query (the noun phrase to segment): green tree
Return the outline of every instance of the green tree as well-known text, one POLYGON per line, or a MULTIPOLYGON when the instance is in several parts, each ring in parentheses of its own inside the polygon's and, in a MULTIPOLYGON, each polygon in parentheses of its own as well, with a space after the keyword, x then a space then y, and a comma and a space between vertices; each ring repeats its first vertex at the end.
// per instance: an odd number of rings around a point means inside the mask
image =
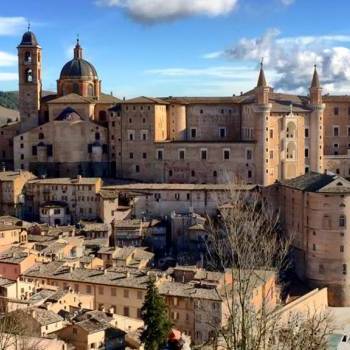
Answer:
POLYGON ((165 346, 171 327, 171 323, 168 318, 167 313, 167 308, 164 299, 160 295, 154 278, 150 278, 147 285, 147 292, 144 304, 141 310, 141 316, 144 322, 145 326, 141 336, 141 340, 145 346, 145 350, 159 350, 164 344, 165 346))

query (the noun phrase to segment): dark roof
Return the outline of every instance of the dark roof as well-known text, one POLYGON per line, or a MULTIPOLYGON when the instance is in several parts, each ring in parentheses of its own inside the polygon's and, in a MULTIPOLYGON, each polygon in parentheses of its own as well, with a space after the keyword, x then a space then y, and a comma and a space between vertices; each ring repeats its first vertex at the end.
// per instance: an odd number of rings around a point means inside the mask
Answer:
POLYGON ((40 207, 44 207, 57 208, 66 207, 69 205, 66 202, 62 201, 48 201, 46 202, 45 202, 41 204, 40 203, 40 207))
POLYGON ((75 121, 82 120, 82 119, 78 112, 76 112, 73 108, 69 107, 68 107, 64 109, 55 120, 60 121, 75 121))
POLYGON ((262 62, 261 64, 261 67, 258 80, 257 86, 260 87, 267 87, 267 84, 264 71, 262 62))
POLYGON ((123 99, 122 103, 127 104, 157 104, 166 105, 170 103, 166 101, 158 98, 148 97, 144 96, 140 96, 132 99, 125 100, 125 102, 123 99))
POLYGON ((81 58, 75 58, 65 64, 62 69, 60 75, 60 79, 69 78, 67 79, 76 78, 89 78, 97 79, 98 77, 97 72, 95 68, 92 64, 85 60, 81 58))
POLYGON ((317 70, 316 65, 315 66, 312 82, 311 84, 311 88, 320 88, 320 83, 318 74, 317 70))
POLYGON ((181 104, 203 104, 207 105, 212 104, 230 104, 239 103, 242 97, 238 96, 234 96, 214 97, 209 97, 205 96, 201 97, 190 97, 192 96, 176 97, 170 96, 168 97, 163 97, 159 98, 161 99, 168 102, 168 103, 181 104))
POLYGON ((23 34, 22 40, 20 44, 20 46, 37 46, 39 45, 35 35, 33 32, 29 31, 28 31, 23 34))
POLYGON ((336 176, 334 174, 330 174, 311 172, 311 173, 300 176, 289 180, 281 181, 281 185, 288 187, 294 188, 298 190, 310 192, 317 192, 322 188, 326 186, 335 180, 336 176))

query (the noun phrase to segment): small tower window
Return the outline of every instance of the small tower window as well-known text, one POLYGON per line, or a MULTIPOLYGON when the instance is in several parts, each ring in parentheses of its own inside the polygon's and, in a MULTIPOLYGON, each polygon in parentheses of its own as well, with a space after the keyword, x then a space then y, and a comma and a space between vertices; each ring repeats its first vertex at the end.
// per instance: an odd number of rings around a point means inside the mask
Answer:
POLYGON ((24 62, 27 63, 31 63, 32 61, 32 57, 30 52, 28 51, 26 52, 25 53, 24 58, 24 62))
POLYGON ((99 118, 100 122, 106 122, 107 118, 107 114, 106 111, 100 111, 99 114, 99 118))
POLYGON ((38 138, 40 140, 44 139, 44 134, 43 133, 39 133, 38 138))
POLYGON ((26 70, 25 73, 25 81, 29 83, 33 82, 33 73, 32 68, 31 70, 30 68, 26 70))
POLYGON ((88 96, 94 96, 94 88, 92 84, 91 83, 88 87, 88 96))
POLYGON ((79 89, 80 91, 79 87, 79 84, 75 83, 73 85, 73 93, 78 94, 79 94, 79 89))

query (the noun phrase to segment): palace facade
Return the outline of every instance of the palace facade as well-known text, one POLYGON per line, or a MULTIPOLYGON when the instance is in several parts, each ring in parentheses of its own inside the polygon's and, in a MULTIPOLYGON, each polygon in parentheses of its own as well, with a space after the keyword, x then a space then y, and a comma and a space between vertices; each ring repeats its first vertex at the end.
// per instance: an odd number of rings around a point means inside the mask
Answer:
POLYGON ((268 86, 262 65, 256 87, 240 96, 218 97, 167 97, 163 98, 139 97, 127 100, 103 94, 101 81, 94 66, 83 58, 83 50, 78 40, 74 50, 74 58, 64 65, 57 83, 57 92, 44 96, 42 89, 42 50, 34 33, 27 31, 18 47, 19 67, 20 122, 15 133, 13 124, 0 129, 7 142, 1 143, 8 164, 8 153, 13 152, 13 165, 15 169, 30 170, 36 174, 50 177, 85 176, 115 177, 150 182, 183 183, 222 183, 234 177, 244 182, 265 185, 299 176, 310 171, 321 172, 327 169, 343 176, 350 175, 350 96, 323 96, 318 74, 315 68, 308 96, 300 96, 278 93, 268 86))

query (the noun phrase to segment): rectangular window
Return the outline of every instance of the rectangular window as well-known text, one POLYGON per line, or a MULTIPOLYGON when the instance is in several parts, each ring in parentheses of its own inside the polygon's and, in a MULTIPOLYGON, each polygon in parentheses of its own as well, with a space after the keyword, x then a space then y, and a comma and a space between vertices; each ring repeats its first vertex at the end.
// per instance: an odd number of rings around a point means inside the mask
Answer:
POLYGON ((180 149, 178 152, 178 159, 180 160, 184 160, 185 158, 185 151, 184 149, 180 149))
POLYGON ((141 130, 141 137, 143 141, 147 141, 148 139, 148 132, 147 130, 143 130, 142 132, 141 130))
POLYGON ((53 145, 47 145, 47 155, 48 157, 52 157, 53 155, 53 145))
POLYGON ((142 156, 144 158, 142 159, 147 159, 147 153, 144 152, 142 156))
POLYGON ((307 148, 305 148, 305 158, 308 158, 309 156, 309 149, 307 148))
POLYGON ((207 158, 207 149, 201 149, 201 160, 206 160, 207 158))
POLYGON ((220 138, 225 138, 227 134, 226 129, 227 128, 223 127, 219 129, 220 138))
POLYGON ((339 137, 339 127, 333 127, 333 136, 337 137, 338 135, 339 137))
POLYGON ((128 130, 127 135, 128 133, 128 139, 129 141, 133 141, 135 138, 135 132, 132 130, 128 130))
POLYGON ((336 107, 334 109, 334 115, 339 115, 339 109, 340 108, 336 107))
POLYGON ((132 159, 134 158, 134 156, 133 152, 130 152, 129 154, 129 158, 132 159))
POLYGON ((229 160, 230 158, 230 150, 228 149, 224 149, 223 152, 223 159, 225 160, 229 160))
POLYGON ((135 172, 138 173, 140 172, 140 168, 139 165, 135 165, 135 172))
POLYGON ((163 156, 164 156, 163 152, 164 152, 162 149, 158 149, 156 155, 157 160, 163 160, 163 156))
POLYGON ((272 140, 273 136, 273 129, 270 129, 269 132, 269 136, 272 140))
POLYGON ((126 307, 125 305, 124 310, 124 316, 129 317, 130 315, 129 307, 126 307))
POLYGON ((347 273, 347 264, 343 264, 342 267, 342 272, 345 276, 347 273))
POLYGON ((305 128, 305 138, 308 138, 309 136, 309 129, 307 128, 305 128))
POLYGON ((247 151, 246 149, 246 159, 248 160, 252 160, 252 150, 248 149, 247 151))
POLYGON ((32 146, 32 155, 35 156, 37 155, 37 146, 32 146))
POLYGON ((195 128, 191 128, 191 138, 193 139, 197 137, 197 129, 195 128))
POLYGON ((273 159, 273 151, 272 149, 269 153, 269 158, 272 159, 273 159))

